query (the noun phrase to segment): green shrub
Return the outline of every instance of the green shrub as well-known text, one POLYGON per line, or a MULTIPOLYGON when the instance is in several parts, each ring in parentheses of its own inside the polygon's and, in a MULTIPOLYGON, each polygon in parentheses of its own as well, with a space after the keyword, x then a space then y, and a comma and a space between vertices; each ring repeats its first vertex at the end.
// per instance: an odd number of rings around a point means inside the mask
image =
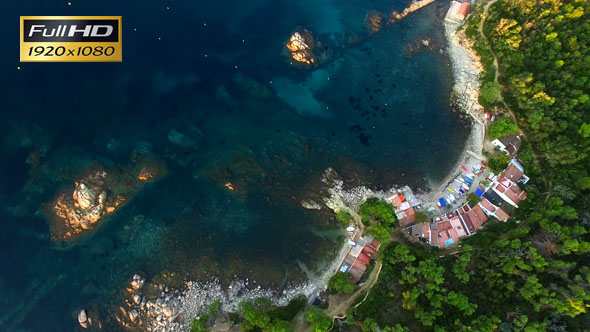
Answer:
POLYGON ((504 118, 497 121, 497 122, 489 126, 488 132, 491 140, 510 135, 518 133, 518 128, 515 122, 509 119, 504 118))
POLYGON ((348 212, 344 211, 339 211, 336 215, 336 219, 345 226, 349 226, 351 219, 352 221, 352 217, 348 212))
POLYGON ((338 272, 330 278, 328 285, 328 289, 335 293, 351 293, 355 290, 355 285, 350 282, 348 273, 338 272))

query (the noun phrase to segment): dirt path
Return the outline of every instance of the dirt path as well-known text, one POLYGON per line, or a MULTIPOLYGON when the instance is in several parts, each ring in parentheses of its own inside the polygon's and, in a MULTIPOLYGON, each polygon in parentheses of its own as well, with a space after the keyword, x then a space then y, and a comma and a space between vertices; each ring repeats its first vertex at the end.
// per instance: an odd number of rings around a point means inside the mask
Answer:
MULTIPOLYGON (((495 75, 494 82, 498 83, 499 77, 501 74, 500 72, 498 58, 496 53, 493 49, 489 40, 483 32, 483 28, 486 20, 488 16, 489 10, 492 5, 500 0, 491 0, 484 6, 484 10, 479 24, 478 30, 482 39, 484 40, 488 48, 493 56, 493 63, 495 67, 495 75)), ((505 103, 502 90, 499 97, 500 101, 511 118, 518 124, 518 120, 515 114, 511 108, 505 103)), ((543 176, 548 188, 546 192, 550 192, 552 188, 552 183, 545 173, 543 171, 543 176)), ((531 143, 531 148, 533 152, 536 156, 537 161, 542 164, 543 160, 537 150, 536 150, 531 143)), ((530 141, 525 132, 518 125, 519 129, 519 134, 525 138, 530 143, 530 141)), ((550 196, 549 194, 546 194, 542 202, 545 203, 550 196)))
POLYGON ((489 2, 484 6, 484 11, 481 17, 478 30, 483 40, 485 40, 489 50, 492 52, 494 58, 495 74, 494 82, 496 83, 498 82, 498 78, 500 74, 499 69, 499 65, 497 56, 495 52, 491 47, 491 45, 489 41, 483 32, 483 28, 488 15, 489 10, 490 6, 500 0, 493 0, 489 2))
POLYGON ((365 294, 364 299, 355 306, 356 307, 366 300, 370 292, 370 290, 378 280, 378 277, 382 269, 382 263, 377 260, 375 267, 364 283, 351 295, 349 297, 341 298, 341 296, 331 296, 328 309, 326 310, 326 314, 334 319, 342 319, 346 317, 348 309, 352 306, 361 295, 365 294))

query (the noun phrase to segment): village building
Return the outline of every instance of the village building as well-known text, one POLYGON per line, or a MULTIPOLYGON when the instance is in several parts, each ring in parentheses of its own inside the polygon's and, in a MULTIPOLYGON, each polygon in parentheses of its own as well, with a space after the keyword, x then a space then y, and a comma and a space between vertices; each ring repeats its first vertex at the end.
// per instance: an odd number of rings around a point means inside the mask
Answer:
POLYGON ((510 216, 502 207, 505 203, 517 208, 519 203, 527 197, 526 192, 519 187, 518 183, 526 183, 529 179, 524 173, 524 168, 516 159, 512 159, 504 171, 497 176, 490 174, 487 179, 493 182, 487 186, 477 185, 475 192, 482 200, 473 207, 466 203, 452 211, 433 218, 432 222, 413 225, 409 234, 412 241, 426 241, 429 245, 441 248, 446 248, 455 245, 463 238, 472 235, 486 223, 491 216, 501 221, 509 220, 510 216))
POLYGON ((480 203, 480 205, 482 209, 486 215, 495 217, 496 218, 501 221, 505 221, 511 217, 502 209, 503 208, 498 207, 491 203, 488 199, 484 197, 480 203))
POLYGON ((445 21, 456 24, 462 24, 464 21, 469 11, 470 7, 469 2, 451 1, 449 9, 445 17, 445 21))
POLYGON ((350 276, 349 280, 354 283, 358 283, 368 268, 372 259, 376 258, 377 251, 379 250, 381 244, 372 236, 358 237, 354 244, 350 249, 340 266, 338 271, 344 273, 348 272, 350 276))
POLYGON ((500 151, 510 156, 514 155, 519 149, 521 145, 521 140, 520 136, 516 135, 511 135, 502 137, 492 140, 492 144, 500 151))
POLYGON ((419 205, 419 202, 413 200, 414 204, 410 203, 413 202, 409 200, 401 193, 395 193, 387 198, 387 201, 393 205, 395 209, 396 217, 399 223, 400 227, 405 227, 415 222, 416 220, 416 212, 414 208, 415 206, 419 205))
POLYGON ((524 174, 524 167, 520 164, 516 158, 513 158, 510 162, 506 169, 501 173, 500 177, 504 177, 514 182, 526 184, 529 180, 529 177, 524 174))

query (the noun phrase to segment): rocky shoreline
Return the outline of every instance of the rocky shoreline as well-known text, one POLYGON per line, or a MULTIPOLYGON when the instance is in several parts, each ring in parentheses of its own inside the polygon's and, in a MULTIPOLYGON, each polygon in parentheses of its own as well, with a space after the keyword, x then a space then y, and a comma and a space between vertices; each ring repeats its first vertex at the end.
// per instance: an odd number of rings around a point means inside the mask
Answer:
POLYGON ((461 166, 479 162, 484 158, 480 155, 485 141, 485 125, 486 121, 484 109, 479 103, 480 76, 483 70, 480 60, 472 48, 471 44, 462 30, 457 32, 458 25, 445 22, 443 24, 448 45, 446 50, 451 62, 453 77, 453 90, 451 98, 451 104, 454 109, 469 116, 472 121, 472 127, 462 152, 457 158, 456 166, 452 170, 443 180, 437 183, 429 183, 431 190, 421 195, 417 195, 423 202, 430 202, 444 196, 447 187, 461 172, 461 166))

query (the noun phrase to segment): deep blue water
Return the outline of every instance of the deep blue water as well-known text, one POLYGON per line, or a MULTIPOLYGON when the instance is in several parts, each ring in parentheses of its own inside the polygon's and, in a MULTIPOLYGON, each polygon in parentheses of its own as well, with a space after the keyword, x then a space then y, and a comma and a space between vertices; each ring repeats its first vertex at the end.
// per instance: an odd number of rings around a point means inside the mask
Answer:
POLYGON ((319 201, 322 188, 320 176, 326 167, 333 167, 349 182, 382 188, 401 183, 423 186, 425 179, 439 179, 450 170, 469 130, 449 108, 450 82, 447 59, 435 51, 406 55, 406 44, 427 36, 444 45, 434 5, 368 38, 364 20, 368 10, 403 9, 407 1, 300 0, 294 1, 80 1, 34 0, 4 4, 0 38, 4 43, 1 54, 0 150, 0 331, 70 331, 76 329, 75 313, 83 306, 106 314, 131 276, 139 270, 150 278, 164 271, 176 272, 182 280, 218 277, 227 282, 235 275, 248 276, 270 286, 283 287, 286 281, 298 282, 305 278, 295 262, 302 261, 310 268, 338 247, 338 238, 325 235, 338 226, 325 208, 319 212, 303 209, 298 203, 309 196, 319 201), (93 232, 67 251, 51 241, 42 209, 62 188, 70 188, 88 165, 98 163, 111 168, 125 163, 136 145, 146 146, 168 166, 168 176, 147 186, 93 232), (123 15, 123 63, 18 63, 18 17, 22 15, 123 15), (297 27, 307 28, 323 43, 334 47, 333 61, 314 70, 291 66, 282 46, 297 27), (184 133, 203 132, 196 147, 189 150, 173 145, 167 138, 171 128, 184 133), (28 154, 36 149, 44 152, 40 166, 32 167, 25 163, 28 154), (239 186, 235 193, 222 186, 227 180, 239 186), (345 41, 356 38, 361 42, 352 46, 345 41))

